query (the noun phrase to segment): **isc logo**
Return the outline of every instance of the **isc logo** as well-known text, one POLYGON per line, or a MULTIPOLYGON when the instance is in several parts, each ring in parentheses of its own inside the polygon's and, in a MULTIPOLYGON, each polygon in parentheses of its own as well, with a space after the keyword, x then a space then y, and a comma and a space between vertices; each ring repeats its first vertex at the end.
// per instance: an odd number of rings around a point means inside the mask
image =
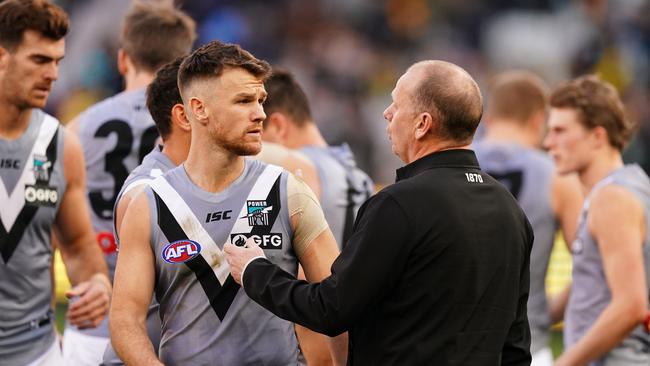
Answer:
POLYGON ((164 260, 169 263, 182 263, 188 261, 192 259, 200 253, 201 249, 200 244, 194 241, 190 240, 181 240, 170 243, 162 251, 161 255, 164 260))
POLYGON ((218 211, 210 213, 207 214, 205 223, 213 222, 214 221, 227 220, 232 218, 231 213, 232 215, 232 210, 227 210, 225 211, 218 211))
POLYGON ((0 168, 13 169, 20 169, 20 160, 14 159, 0 159, 0 168))
POLYGON ((54 189, 50 187, 45 186, 41 186, 25 185, 25 199, 28 204, 43 206, 55 206, 58 200, 58 192, 54 189))

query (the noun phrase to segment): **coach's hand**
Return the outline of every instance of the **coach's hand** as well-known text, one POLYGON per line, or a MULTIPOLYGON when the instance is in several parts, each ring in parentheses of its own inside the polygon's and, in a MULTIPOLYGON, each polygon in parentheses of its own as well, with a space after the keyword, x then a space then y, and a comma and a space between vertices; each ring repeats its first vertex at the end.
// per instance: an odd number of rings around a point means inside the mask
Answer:
POLYGON ((226 259, 230 266, 231 273, 236 282, 242 285, 243 281, 243 272, 247 264, 255 258, 265 258, 264 252, 258 245, 254 243, 253 239, 249 238, 244 246, 240 247, 227 243, 224 246, 224 251, 226 255, 226 259))
POLYGON ((80 283, 65 293, 66 297, 71 300, 68 309, 68 319, 69 323, 81 329, 97 327, 108 313, 111 291, 111 286, 107 277, 102 274, 95 274, 90 280, 80 283))

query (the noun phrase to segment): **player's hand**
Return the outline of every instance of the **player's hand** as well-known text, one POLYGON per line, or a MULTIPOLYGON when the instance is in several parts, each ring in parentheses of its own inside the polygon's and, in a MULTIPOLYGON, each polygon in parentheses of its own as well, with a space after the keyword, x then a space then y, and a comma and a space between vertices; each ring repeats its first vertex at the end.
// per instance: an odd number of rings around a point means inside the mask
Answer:
POLYGON ((98 326, 107 314, 109 307, 111 288, 108 278, 104 275, 99 274, 94 276, 90 280, 80 283, 65 293, 66 297, 71 300, 68 309, 68 320, 70 324, 80 329, 93 328, 98 326))
POLYGON ((229 263, 232 276, 238 284, 242 285, 243 279, 242 277, 244 268, 253 258, 260 257, 265 258, 264 252, 258 245, 254 243, 253 239, 249 238, 244 246, 240 247, 227 243, 224 246, 224 250, 227 262, 229 263))

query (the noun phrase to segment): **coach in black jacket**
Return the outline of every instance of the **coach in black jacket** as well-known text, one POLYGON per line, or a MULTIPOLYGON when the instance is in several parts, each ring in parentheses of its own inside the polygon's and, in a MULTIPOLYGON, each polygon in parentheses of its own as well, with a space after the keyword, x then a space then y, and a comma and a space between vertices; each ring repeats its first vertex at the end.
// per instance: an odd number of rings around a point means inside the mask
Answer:
POLYGON ((425 61, 413 65, 398 81, 392 95, 393 101, 384 114, 388 122, 387 130, 394 151, 407 165, 397 171, 397 182, 370 198, 360 209, 352 236, 332 266, 332 275, 318 284, 299 281, 264 258, 262 250, 254 245, 243 248, 226 245, 225 250, 235 279, 241 281, 248 296, 280 317, 332 336, 349 331, 349 365, 530 365, 530 334, 526 313, 529 282, 529 256, 533 240, 532 229, 516 201, 503 186, 481 171, 473 152, 467 149, 482 114, 482 99, 475 81, 461 67, 441 61, 425 61))

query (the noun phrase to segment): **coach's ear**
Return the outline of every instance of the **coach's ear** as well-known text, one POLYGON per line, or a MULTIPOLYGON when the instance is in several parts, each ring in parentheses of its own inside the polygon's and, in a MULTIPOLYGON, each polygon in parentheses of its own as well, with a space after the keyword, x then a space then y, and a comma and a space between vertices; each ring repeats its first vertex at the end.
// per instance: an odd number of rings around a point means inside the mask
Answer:
POLYGON ((171 121, 174 126, 179 129, 187 133, 191 133, 191 126, 185 112, 184 106, 181 104, 176 104, 172 107, 171 116, 171 121))
POLYGON ((433 119, 432 115, 428 112, 424 112, 416 115, 415 126, 415 140, 419 140, 425 137, 433 128, 433 119))

